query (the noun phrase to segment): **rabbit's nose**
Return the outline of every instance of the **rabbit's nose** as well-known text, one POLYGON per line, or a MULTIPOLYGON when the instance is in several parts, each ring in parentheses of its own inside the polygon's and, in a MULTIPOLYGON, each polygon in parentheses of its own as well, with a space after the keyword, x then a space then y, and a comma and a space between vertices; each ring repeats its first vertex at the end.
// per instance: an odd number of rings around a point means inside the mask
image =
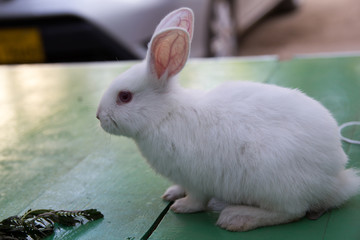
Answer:
POLYGON ((99 111, 100 113, 99 108, 96 113, 96 117, 99 121, 100 120, 100 116, 99 111))
POLYGON ((96 112, 96 117, 99 121, 100 119, 100 107, 99 107, 96 112))

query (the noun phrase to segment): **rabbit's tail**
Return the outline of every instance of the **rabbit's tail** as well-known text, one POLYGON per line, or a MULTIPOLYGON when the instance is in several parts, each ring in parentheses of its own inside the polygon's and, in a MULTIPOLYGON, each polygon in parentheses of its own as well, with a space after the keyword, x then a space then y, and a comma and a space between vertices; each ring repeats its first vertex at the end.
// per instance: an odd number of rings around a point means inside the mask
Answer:
POLYGON ((316 204, 312 204, 305 215, 310 219, 316 219, 318 218, 327 211, 331 209, 339 207, 352 197, 360 193, 360 173, 357 169, 348 169, 342 170, 332 182, 332 184, 328 184, 329 188, 324 188, 325 192, 318 194, 321 198, 316 204))
POLYGON ((321 200, 321 204, 317 207, 310 209, 310 211, 317 212, 320 210, 326 210, 334 208, 339 207, 352 197, 360 193, 360 172, 355 169, 346 169, 340 172, 332 186, 333 186, 331 190, 327 194, 327 198, 321 200))
POLYGON ((340 201, 341 201, 340 204, 347 200, 351 197, 357 195, 360 191, 360 172, 355 169, 352 168, 341 171, 338 177, 339 181, 339 185, 338 189, 340 201))

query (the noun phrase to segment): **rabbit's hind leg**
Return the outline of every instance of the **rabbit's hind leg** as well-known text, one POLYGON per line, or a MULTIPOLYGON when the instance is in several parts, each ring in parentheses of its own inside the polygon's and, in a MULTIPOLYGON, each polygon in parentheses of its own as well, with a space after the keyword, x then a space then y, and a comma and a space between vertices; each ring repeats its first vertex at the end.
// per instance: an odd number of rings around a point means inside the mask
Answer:
POLYGON ((305 213, 297 214, 288 213, 280 212, 274 212, 267 210, 255 207, 240 205, 230 205, 223 210, 220 214, 217 224, 220 227, 230 231, 248 231, 259 227, 275 225, 287 223, 299 220, 301 218, 305 215, 305 213))

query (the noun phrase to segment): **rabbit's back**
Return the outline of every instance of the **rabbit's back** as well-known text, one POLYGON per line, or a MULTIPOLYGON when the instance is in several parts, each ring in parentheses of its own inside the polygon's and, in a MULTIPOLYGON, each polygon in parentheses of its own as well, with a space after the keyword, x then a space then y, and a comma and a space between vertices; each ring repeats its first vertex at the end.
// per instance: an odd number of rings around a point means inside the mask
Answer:
MULTIPOLYGON (((204 98, 209 112, 213 112, 217 117, 222 116, 221 121, 217 120, 217 127, 212 129, 214 135, 220 136, 223 131, 222 137, 218 138, 219 142, 217 146, 213 146, 212 156, 218 155, 214 161, 221 159, 223 166, 223 173, 219 179, 226 179, 222 184, 226 186, 233 185, 231 191, 237 188, 239 183, 248 190, 244 195, 260 195, 269 200, 272 195, 274 201, 279 201, 278 196, 283 196, 287 203, 290 199, 294 204, 299 201, 303 203, 306 197, 308 201, 323 197, 320 195, 331 195, 339 173, 343 170, 347 157, 342 149, 336 122, 328 110, 315 100, 295 89, 289 89, 271 85, 247 82, 239 83, 227 83, 209 92, 204 98)), ((260 196, 253 198, 262 199, 260 196)), ((244 198, 236 201, 244 201, 244 198)))

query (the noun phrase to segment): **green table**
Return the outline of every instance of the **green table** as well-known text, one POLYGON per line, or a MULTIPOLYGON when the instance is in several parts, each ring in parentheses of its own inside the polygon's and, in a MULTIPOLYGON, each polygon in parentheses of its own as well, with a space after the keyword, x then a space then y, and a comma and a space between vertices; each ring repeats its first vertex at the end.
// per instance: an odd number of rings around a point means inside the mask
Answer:
MULTIPOLYGON (((102 94, 112 79, 133 64, 133 62, 38 65, 0 66, 0 219, 17 214, 21 214, 30 209, 47 208, 68 210, 97 208, 105 215, 104 219, 79 227, 58 231, 52 239, 141 239, 168 205, 159 198, 170 183, 154 173, 141 156, 132 140, 121 137, 110 136, 101 130, 95 115, 97 106, 102 94)), ((360 120, 360 56, 324 58, 317 57, 297 58, 287 62, 278 62, 276 57, 191 60, 178 77, 182 85, 191 88, 210 88, 226 80, 245 80, 271 83, 300 89, 323 103, 332 112, 339 123, 349 121, 360 120)), ((238 233, 228 232, 214 226, 218 213, 205 213, 182 215, 167 212, 149 239, 305 239, 360 239, 360 196, 352 199, 340 209, 333 210, 316 221, 304 219, 298 222, 278 226, 261 228, 250 232, 238 233)), ((350 165, 360 167, 360 146, 343 143, 343 147, 351 159, 350 165)), ((344 133, 349 137, 360 139, 360 128, 348 128, 344 133)))

